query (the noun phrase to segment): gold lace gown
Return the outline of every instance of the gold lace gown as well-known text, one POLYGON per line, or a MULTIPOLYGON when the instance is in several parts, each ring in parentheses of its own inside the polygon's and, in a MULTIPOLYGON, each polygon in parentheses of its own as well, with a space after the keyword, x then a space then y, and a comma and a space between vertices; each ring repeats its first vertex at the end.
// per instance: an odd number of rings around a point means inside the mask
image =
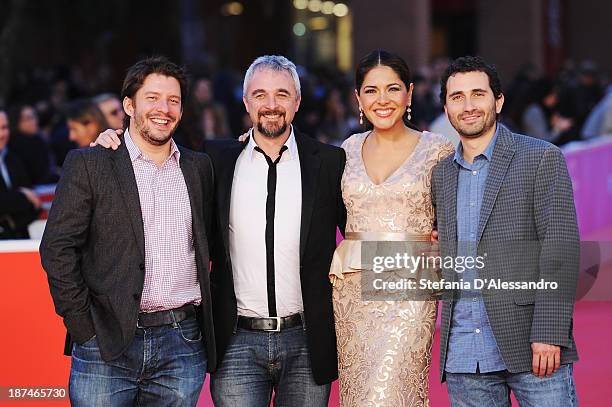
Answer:
MULTIPOLYGON (((431 361, 431 348, 435 329, 436 301, 361 301, 361 273, 348 265, 360 261, 360 250, 353 250, 355 241, 346 240, 337 248, 329 277, 334 283, 333 300, 339 362, 339 381, 342 406, 428 406, 428 377, 431 361)), ((413 152, 395 172, 381 184, 375 185, 367 175, 361 152, 364 141, 369 133, 354 134, 341 145, 346 151, 347 161, 342 180, 342 192, 347 211, 346 232, 366 232, 372 235, 392 234, 430 235, 434 220, 434 212, 431 201, 430 190, 432 168, 439 160, 453 152, 453 146, 444 137, 433 133, 423 132, 413 152)))

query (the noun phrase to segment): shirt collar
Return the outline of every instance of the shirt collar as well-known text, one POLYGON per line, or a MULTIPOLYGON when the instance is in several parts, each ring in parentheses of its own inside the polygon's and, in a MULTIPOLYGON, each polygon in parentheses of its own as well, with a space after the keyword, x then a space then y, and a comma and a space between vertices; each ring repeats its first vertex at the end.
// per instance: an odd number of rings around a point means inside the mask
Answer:
POLYGON ((0 159, 3 159, 4 160, 8 152, 8 146, 7 146, 2 150, 0 150, 0 159))
MULTIPOLYGON (((287 150, 283 154, 280 161, 292 160, 298 156, 297 144, 295 138, 293 126, 291 124, 291 129, 290 134, 287 140, 284 145, 287 146, 287 150)), ((255 151, 255 147, 257 147, 257 144, 254 139, 253 134, 253 129, 249 130, 249 140, 247 146, 245 147, 247 156, 251 158, 251 162, 256 156, 261 154, 259 152, 255 151)))
MULTIPOLYGON (((150 159, 145 156, 138 147, 133 141, 127 128, 124 133, 124 140, 129 153, 130 159, 133 162, 140 158, 144 160, 150 161, 150 159)), ((174 157, 177 163, 180 163, 180 151, 177 146, 173 139, 170 140, 171 146, 171 150, 169 158, 174 157)))
MULTIPOLYGON (((475 158, 483 156, 490 162, 492 158, 493 152, 498 136, 500 126, 496 122, 496 130, 493 137, 484 151, 475 158)), ((454 162, 463 166, 469 166, 465 160, 463 156, 463 147, 461 142, 460 142, 455 152, 454 157, 454 162)))

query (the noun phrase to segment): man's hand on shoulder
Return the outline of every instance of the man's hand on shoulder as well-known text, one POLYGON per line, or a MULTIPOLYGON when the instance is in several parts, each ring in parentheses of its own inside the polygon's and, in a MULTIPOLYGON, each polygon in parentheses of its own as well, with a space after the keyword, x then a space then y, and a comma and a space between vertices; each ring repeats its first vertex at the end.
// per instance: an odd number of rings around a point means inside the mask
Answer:
POLYGON ((246 130, 248 131, 238 137, 238 141, 240 142, 244 142, 249 136, 250 130, 246 130))
POLYGON ((90 143, 90 147, 95 147, 97 144, 105 148, 111 148, 115 151, 121 143, 119 136, 123 133, 123 129, 117 129, 115 130, 111 129, 107 129, 98 136, 94 142, 90 143))

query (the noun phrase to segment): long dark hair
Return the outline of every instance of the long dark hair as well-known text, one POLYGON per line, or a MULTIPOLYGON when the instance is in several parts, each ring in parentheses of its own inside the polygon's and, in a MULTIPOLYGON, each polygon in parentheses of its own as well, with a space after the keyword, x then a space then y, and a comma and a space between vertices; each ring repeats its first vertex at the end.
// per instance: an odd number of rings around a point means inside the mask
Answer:
MULTIPOLYGON (((400 78, 408 91, 412 82, 412 77, 410 69, 404 60, 399 56, 384 50, 379 49, 371 52, 361 59, 356 69, 355 76, 355 87, 358 95, 365 77, 369 71, 378 66, 386 66, 392 69, 400 78)), ((408 127, 415 130, 420 131, 417 126, 408 120, 408 113, 404 111, 403 120, 404 124, 408 127)), ((368 131, 374 127, 371 122, 364 116, 364 125, 368 131)))

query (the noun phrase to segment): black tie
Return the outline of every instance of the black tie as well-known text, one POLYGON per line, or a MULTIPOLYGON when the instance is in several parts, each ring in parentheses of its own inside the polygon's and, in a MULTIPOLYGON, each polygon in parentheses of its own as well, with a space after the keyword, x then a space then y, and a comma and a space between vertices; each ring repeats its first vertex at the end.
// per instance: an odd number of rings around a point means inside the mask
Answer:
POLYGON ((287 146, 283 145, 279 152, 279 156, 273 161, 260 147, 255 147, 255 150, 261 153, 265 158, 268 165, 266 212, 266 225, 265 232, 266 254, 267 284, 268 305, 269 317, 277 317, 275 290, 275 275, 274 252, 274 230, 275 208, 275 201, 277 178, 277 165, 281 158, 283 152, 287 150, 287 146))

